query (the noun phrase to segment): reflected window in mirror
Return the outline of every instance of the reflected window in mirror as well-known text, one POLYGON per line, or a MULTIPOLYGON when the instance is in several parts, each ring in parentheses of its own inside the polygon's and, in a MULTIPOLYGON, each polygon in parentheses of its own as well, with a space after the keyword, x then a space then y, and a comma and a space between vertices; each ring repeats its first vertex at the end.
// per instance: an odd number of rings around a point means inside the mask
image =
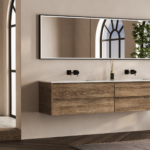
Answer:
POLYGON ((107 19, 105 20, 104 20, 102 25, 100 39, 100 58, 125 58, 125 38, 124 27, 122 21, 123 20, 113 20, 107 19))
POLYGON ((14 0, 12 0, 10 8, 9 25, 9 90, 10 96, 9 94, 10 100, 10 116, 14 118, 16 117, 16 1, 14 0))

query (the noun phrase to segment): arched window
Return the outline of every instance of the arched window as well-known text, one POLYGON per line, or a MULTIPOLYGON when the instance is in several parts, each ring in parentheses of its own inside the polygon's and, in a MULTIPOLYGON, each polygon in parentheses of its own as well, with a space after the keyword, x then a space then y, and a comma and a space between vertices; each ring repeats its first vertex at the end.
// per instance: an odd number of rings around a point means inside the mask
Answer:
POLYGON ((100 58, 124 58, 125 48, 125 39, 124 28, 123 24, 121 20, 114 20, 106 19, 108 20, 104 20, 102 27, 100 42, 100 58))
POLYGON ((11 3, 10 9, 9 22, 9 88, 10 96, 9 94, 10 100, 10 116, 15 118, 16 116, 16 5, 15 0, 12 0, 11 3))

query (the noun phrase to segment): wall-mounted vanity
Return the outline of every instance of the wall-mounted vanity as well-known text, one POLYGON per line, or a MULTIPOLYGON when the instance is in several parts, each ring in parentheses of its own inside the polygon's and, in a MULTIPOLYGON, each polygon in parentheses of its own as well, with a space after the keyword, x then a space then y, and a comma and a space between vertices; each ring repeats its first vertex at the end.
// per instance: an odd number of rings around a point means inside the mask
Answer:
MULTIPOLYGON (((120 19, 93 18, 87 17, 56 16, 44 15, 40 15, 40 59, 126 59, 149 58, 150 54, 150 50, 146 50, 150 45, 148 37, 150 31, 146 29, 150 24, 148 21, 120 19), (139 34, 138 38, 143 39, 142 45, 137 45, 137 40, 134 34, 140 33, 136 31, 135 27, 139 29, 143 28, 141 38, 139 34), (131 57, 133 53, 136 53, 135 58, 131 57), (138 52, 138 49, 143 51, 138 52)), ((150 110, 150 81, 137 80, 139 81, 97 81, 63 82, 40 82, 40 112, 51 115, 66 115, 75 114, 98 113, 115 112, 138 111, 150 110)))
POLYGON ((150 80, 146 81, 142 80, 129 81, 120 80, 116 81, 75 81, 69 82, 71 81, 45 82, 39 82, 40 94, 40 112, 46 114, 54 116, 59 115, 85 114, 96 113, 110 113, 119 112, 142 111, 146 111, 150 110, 150 80))

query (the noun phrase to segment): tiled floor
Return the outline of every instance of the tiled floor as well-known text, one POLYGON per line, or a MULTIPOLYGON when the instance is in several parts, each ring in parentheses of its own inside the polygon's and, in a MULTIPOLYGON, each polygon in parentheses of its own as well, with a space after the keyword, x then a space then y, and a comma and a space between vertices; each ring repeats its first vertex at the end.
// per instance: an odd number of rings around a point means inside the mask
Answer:
POLYGON ((0 116, 0 129, 3 128, 16 128, 16 119, 9 117, 0 116))

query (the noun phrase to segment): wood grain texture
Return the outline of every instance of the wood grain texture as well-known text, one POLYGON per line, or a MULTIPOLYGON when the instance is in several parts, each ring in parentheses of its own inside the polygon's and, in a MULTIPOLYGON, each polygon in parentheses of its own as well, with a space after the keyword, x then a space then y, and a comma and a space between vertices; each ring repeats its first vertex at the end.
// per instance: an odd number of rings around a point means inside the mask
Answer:
POLYGON ((116 112, 139 111, 145 111, 150 110, 150 82, 130 82, 126 83, 66 83, 57 84, 45 83, 40 83, 40 112, 43 113, 51 115, 65 115, 80 114, 99 113, 116 112), (115 106, 115 111, 114 109, 115 106))
POLYGON ((84 98, 92 98, 109 97, 114 97, 114 83, 73 83, 71 84, 53 84, 53 99, 67 99, 84 98))
POLYGON ((5 141, 16 141, 21 140, 21 130, 16 128, 11 128, 13 129, 4 129, 0 131, 0 142, 5 141))
POLYGON ((52 115, 66 115, 77 114, 81 114, 98 113, 103 113, 114 112, 114 98, 98 98, 94 99, 69 99, 53 100, 53 104, 52 115))
POLYGON ((35 139, 19 141, 4 142, 0 142, 0 150, 75 150, 69 146, 72 145, 76 145, 89 144, 104 143, 115 142, 124 141, 139 140, 150 139, 150 131, 135 131, 137 132, 132 132, 114 133, 103 134, 87 135, 78 136, 64 137, 53 138, 39 139, 35 139))
POLYGON ((49 115, 51 114, 52 100, 51 98, 52 94, 51 96, 52 92, 51 87, 51 83, 47 83, 41 82, 39 84, 39 112, 42 113, 49 114, 49 115))
POLYGON ((123 112, 138 111, 146 111, 150 110, 150 97, 126 97, 122 98, 115 98, 115 112, 123 112))
POLYGON ((150 96, 150 82, 137 82, 135 83, 129 82, 127 83, 115 83, 115 97, 133 97, 138 96, 136 97, 141 96, 150 96))
POLYGON ((45 114, 52 115, 63 115, 80 114, 99 113, 114 112, 114 83, 91 83, 87 84, 87 83, 67 84, 54 84, 41 82, 39 83, 40 95, 40 112, 45 114))

